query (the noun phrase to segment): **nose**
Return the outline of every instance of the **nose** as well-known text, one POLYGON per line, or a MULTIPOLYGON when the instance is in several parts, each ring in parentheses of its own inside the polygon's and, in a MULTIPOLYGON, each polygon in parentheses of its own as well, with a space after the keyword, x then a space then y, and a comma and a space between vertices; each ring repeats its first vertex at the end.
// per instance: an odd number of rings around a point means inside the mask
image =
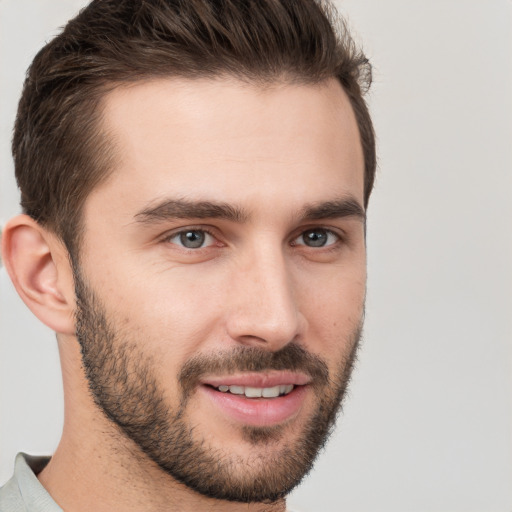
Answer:
POLYGON ((227 328, 229 336, 242 345, 257 347, 272 351, 277 351, 292 341, 297 339, 304 331, 306 323, 305 318, 300 311, 289 266, 281 248, 266 249, 261 247, 256 251, 251 251, 251 256, 241 263, 230 284, 230 299, 229 316, 227 320, 227 328))

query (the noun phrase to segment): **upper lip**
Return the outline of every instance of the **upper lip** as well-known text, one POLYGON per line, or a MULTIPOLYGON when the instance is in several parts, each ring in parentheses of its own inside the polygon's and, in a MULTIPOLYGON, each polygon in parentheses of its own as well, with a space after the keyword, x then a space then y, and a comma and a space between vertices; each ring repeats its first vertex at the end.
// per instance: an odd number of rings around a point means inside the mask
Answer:
POLYGON ((216 387, 223 385, 231 386, 235 385, 247 387, 268 388, 283 385, 305 385, 311 383, 311 378, 304 373, 287 371, 272 371, 268 372, 246 372, 223 376, 212 376, 201 379, 201 384, 216 387))

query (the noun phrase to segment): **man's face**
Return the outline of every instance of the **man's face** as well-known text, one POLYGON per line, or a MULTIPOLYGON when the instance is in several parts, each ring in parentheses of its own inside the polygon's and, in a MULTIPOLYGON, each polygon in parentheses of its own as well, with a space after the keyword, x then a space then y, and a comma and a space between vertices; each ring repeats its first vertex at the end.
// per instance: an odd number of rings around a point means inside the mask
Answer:
POLYGON ((228 80, 206 81, 157 80, 115 90, 105 100, 104 127, 115 139, 120 163, 110 178, 91 193, 84 208, 85 227, 77 276, 77 330, 89 384, 99 408, 122 429, 118 439, 130 438, 140 448, 139 457, 149 457, 174 478, 203 494, 235 501, 276 500, 288 492, 310 467, 333 422, 347 382, 361 327, 365 289, 365 256, 363 194, 363 158, 355 119, 341 86, 334 81, 314 86, 284 85, 262 88, 228 80))

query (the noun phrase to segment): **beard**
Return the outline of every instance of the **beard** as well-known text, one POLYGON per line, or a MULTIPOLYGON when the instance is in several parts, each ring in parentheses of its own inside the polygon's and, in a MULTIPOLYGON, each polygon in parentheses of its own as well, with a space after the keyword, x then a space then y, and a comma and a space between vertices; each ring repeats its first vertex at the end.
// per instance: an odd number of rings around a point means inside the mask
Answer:
POLYGON ((172 409, 165 398, 165 390, 157 378, 155 370, 157 363, 154 357, 143 350, 144 340, 131 337, 117 329, 100 302, 75 269, 75 283, 77 303, 76 316, 76 336, 81 346, 82 362, 92 397, 105 416, 148 457, 172 478, 198 493, 211 498, 247 503, 254 502, 272 503, 282 499, 296 486, 310 470, 316 457, 331 433, 345 393, 355 359, 361 332, 360 324, 347 340, 341 340, 349 349, 331 376, 324 361, 293 342, 276 352, 240 346, 229 351, 198 355, 188 360, 178 373, 179 405, 172 409), (254 446, 251 455, 245 458, 209 444, 186 418, 187 406, 203 375, 210 373, 226 375, 246 371, 255 371, 286 370, 303 372, 311 377, 311 386, 315 394, 315 409, 301 428, 300 434, 286 442, 286 426, 243 426, 240 430, 242 439, 254 446), (267 450, 257 450, 278 441, 282 443, 267 450))

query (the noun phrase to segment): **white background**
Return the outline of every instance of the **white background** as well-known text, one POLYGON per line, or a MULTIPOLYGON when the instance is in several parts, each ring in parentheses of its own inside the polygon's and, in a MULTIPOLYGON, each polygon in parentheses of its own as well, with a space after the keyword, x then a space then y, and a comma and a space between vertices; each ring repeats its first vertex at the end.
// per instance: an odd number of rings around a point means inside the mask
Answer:
MULTIPOLYGON (((308 512, 510 512, 512 508, 512 23, 511 0, 340 0, 338 4, 374 64, 375 78, 370 101, 378 135, 380 162, 376 188, 370 205, 368 238, 369 266, 367 317, 364 345, 339 427, 313 472, 288 501, 294 510, 308 512)), ((4 270, 0 270, 0 484, 10 477, 15 452, 51 453, 58 441, 62 420, 62 394, 55 338, 25 308, 10 285, 4 270)), ((84 2, 76 0, 0 0, 0 225, 18 210, 9 146, 16 105, 24 73, 35 52, 84 2)))

